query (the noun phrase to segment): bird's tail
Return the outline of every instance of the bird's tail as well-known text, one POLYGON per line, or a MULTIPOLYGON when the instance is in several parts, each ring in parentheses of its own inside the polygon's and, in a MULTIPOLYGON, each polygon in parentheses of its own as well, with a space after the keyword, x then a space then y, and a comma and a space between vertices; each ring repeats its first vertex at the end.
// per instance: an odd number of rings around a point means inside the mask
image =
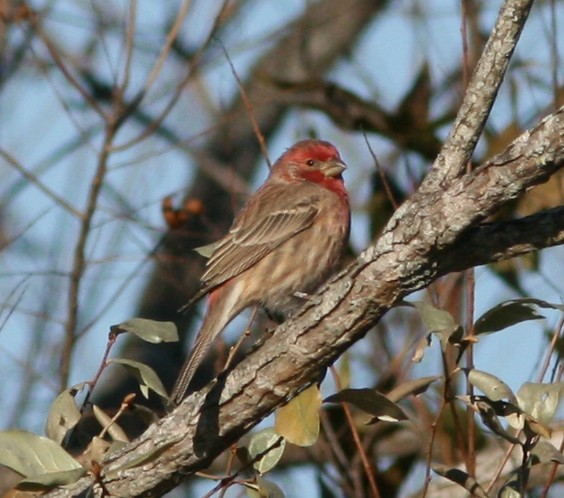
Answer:
POLYGON ((232 311, 229 301, 229 297, 223 296, 221 300, 219 296, 212 293, 209 297, 208 308, 201 327, 198 333, 193 347, 180 372, 172 391, 171 400, 174 404, 178 405, 185 396, 190 383, 198 367, 204 358, 210 347, 212 342, 215 338, 231 320, 235 315, 232 311))

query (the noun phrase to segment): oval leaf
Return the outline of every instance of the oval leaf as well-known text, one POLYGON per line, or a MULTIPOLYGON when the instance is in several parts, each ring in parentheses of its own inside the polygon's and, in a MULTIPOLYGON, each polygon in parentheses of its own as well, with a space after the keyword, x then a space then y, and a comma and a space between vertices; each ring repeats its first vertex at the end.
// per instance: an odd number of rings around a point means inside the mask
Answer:
POLYGON ((247 495, 251 498, 284 498, 284 494, 281 488, 273 482, 265 479, 259 476, 257 479, 256 484, 244 483, 247 488, 247 495))
POLYGON ((219 241, 215 241, 215 242, 202 246, 192 249, 196 252, 202 256, 208 259, 210 258, 219 244, 219 241))
POLYGON ((420 363, 423 359, 425 354, 426 349, 431 345, 431 334, 426 334, 417 341, 411 361, 416 363, 420 363))
POLYGON ((125 332, 132 333, 145 341, 152 343, 171 342, 177 342, 179 339, 176 325, 172 322, 157 321, 141 318, 134 318, 117 325, 112 325, 111 330, 115 333, 121 333, 125 332))
POLYGON ((338 368, 339 383, 342 388, 349 388, 351 381, 351 367, 350 354, 347 352, 341 356, 339 363, 338 368))
POLYGON ((115 358, 108 361, 108 363, 113 363, 120 364, 127 368, 136 378, 139 381, 140 389, 145 398, 148 398, 148 390, 151 389, 157 394, 165 399, 169 398, 162 383, 157 375, 152 368, 140 362, 133 360, 121 358, 115 358))
POLYGON ((536 311, 535 306, 546 308, 556 309, 564 311, 564 306, 550 303, 541 300, 529 298, 510 300, 501 303, 489 310, 476 320, 474 327, 474 334, 485 334, 499 331, 516 324, 531 320, 535 320, 545 318, 536 311))
POLYGON ((429 376, 418 379, 411 380, 396 387, 385 396, 393 402, 397 402, 411 394, 418 395, 426 391, 429 386, 441 376, 429 376))
POLYGON ((512 405, 503 401, 493 401, 485 396, 473 396, 456 396, 470 406, 480 415, 482 422, 496 434, 500 436, 514 444, 519 444, 519 439, 509 433, 501 423, 498 416, 499 413, 505 413, 507 407, 512 408, 512 405))
POLYGON ((447 311, 436 308, 430 304, 422 301, 418 301, 412 303, 419 313, 423 324, 426 330, 430 333, 440 333, 444 331, 455 331, 458 325, 452 315, 447 311))
POLYGON ((40 476, 47 474, 62 473, 73 471, 84 473, 85 469, 60 446, 51 439, 27 432, 16 430, 0 432, 0 464, 8 467, 27 478, 36 479, 40 476))
POLYGON ((459 342, 463 334, 463 330, 450 313, 444 310, 441 310, 425 302, 419 301, 412 304, 418 311, 424 326, 427 331, 432 334, 438 335, 441 342, 443 352, 449 343, 455 343, 459 342))
POLYGON ((303 447, 312 445, 318 440, 320 423, 319 418, 319 412, 321 405, 321 394, 317 385, 312 385, 290 401, 290 402, 276 411, 275 426, 275 431, 290 443, 303 447))
POLYGON ((505 399, 512 403, 516 403, 516 399, 514 394, 510 388, 500 379, 493 375, 479 370, 472 369, 471 371, 466 371, 469 383, 484 393, 486 397, 492 401, 499 401, 505 399))
POLYGON ((539 440, 532 449, 531 454, 533 460, 532 462, 533 464, 542 463, 540 464, 547 463, 556 462, 560 464, 564 464, 564 455, 551 443, 549 441, 539 440))
POLYGON ((447 467, 446 465, 436 464, 438 465, 433 465, 432 470, 439 475, 459 485, 465 489, 471 492, 473 497, 480 498, 489 498, 486 492, 475 479, 467 473, 459 469, 447 467))
POLYGON ((57 397, 51 406, 45 428, 45 432, 48 437, 60 445, 65 437, 68 431, 74 428, 79 421, 81 417, 80 411, 77 406, 74 397, 71 393, 77 391, 73 389, 68 389, 61 392, 57 397))
POLYGON ((552 429, 546 425, 539 422, 535 419, 531 417, 527 417, 526 421, 526 425, 529 430, 538 435, 548 440, 552 437, 552 429))
POLYGON ((260 474, 264 474, 276 466, 284 451, 285 445, 285 440, 271 428, 267 428, 253 435, 248 447, 248 451, 251 459, 256 460, 252 465, 260 474))
POLYGON ((324 401, 336 403, 341 402, 347 402, 372 415, 378 420, 393 422, 408 419, 403 411, 398 405, 376 390, 364 388, 365 389, 345 389, 325 399, 324 401))
POLYGON ((547 424, 551 422, 555 414, 559 404, 561 394, 564 388, 564 382, 554 383, 555 384, 529 383, 529 382, 522 385, 517 394, 518 406, 526 413, 543 424, 547 424))

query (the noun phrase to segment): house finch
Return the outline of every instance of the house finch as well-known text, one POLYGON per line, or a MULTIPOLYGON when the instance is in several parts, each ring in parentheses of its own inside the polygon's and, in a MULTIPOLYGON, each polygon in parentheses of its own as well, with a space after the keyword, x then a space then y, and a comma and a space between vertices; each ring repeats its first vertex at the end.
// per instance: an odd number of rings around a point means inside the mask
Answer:
POLYGON ((295 144, 274 164, 267 180, 249 200, 235 219, 227 235, 216 244, 202 277, 202 287, 191 302, 209 293, 207 311, 190 355, 183 366, 172 393, 173 402, 179 403, 185 395, 188 385, 214 338, 244 309, 254 305, 261 305, 270 311, 287 315, 297 310, 307 294, 313 292, 328 278, 338 262, 348 238, 350 226, 350 205, 341 174, 346 168, 334 146, 326 141, 304 140, 295 144))

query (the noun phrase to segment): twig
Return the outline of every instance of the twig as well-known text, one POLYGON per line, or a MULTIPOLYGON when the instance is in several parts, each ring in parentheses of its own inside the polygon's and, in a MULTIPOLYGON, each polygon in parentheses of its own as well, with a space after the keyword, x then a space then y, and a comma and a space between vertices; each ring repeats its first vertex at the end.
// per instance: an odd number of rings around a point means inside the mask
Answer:
POLYGON ((379 175, 385 190, 388 198, 394 210, 398 209, 399 205, 391 189, 387 178, 382 168, 381 167, 376 155, 373 150, 370 143, 369 143, 367 135, 363 131, 363 135, 365 142, 374 161, 374 164, 379 175))
MULTIPOLYGON (((554 482, 558 468, 560 464, 559 462, 553 462, 547 477, 546 483, 541 494, 538 498, 548 498, 548 494, 552 485, 554 482)), ((563 437, 560 444, 559 449, 560 453, 564 452, 564 437, 563 437)))
MULTIPOLYGON (((473 267, 465 271, 466 333, 466 337, 468 340, 466 351, 466 367, 471 371, 474 367, 473 343, 472 339, 474 335, 474 311, 475 289, 475 273, 473 267)), ((474 412, 469 405, 466 409, 467 432, 466 459, 466 468, 469 475, 476 478, 476 429, 474 412)), ((470 62, 469 58, 467 25, 468 21, 468 8, 472 8, 467 0, 462 2, 461 32, 463 47, 463 61, 462 63, 464 88, 467 89, 469 80, 470 62)), ((467 377, 466 382, 466 394, 473 397, 474 391, 473 385, 469 382, 467 377)), ((466 173, 472 172, 472 163, 468 161, 466 167, 466 173)))
MULTIPOLYGON (((326 411, 322 409, 320 412, 320 422, 328 442, 328 451, 331 456, 335 469, 341 468, 343 470, 347 469, 349 465, 349 461, 343 450, 338 438, 328 417, 326 411)), ((351 496, 353 493, 348 493, 344 490, 347 496, 351 496)), ((344 486, 346 482, 345 479, 343 484, 344 486)))
POLYGON ((142 93, 146 95, 154 83, 170 51, 171 47, 178 35, 181 26, 188 12, 191 2, 190 0, 183 0, 183 1, 175 17, 175 20, 170 30, 167 34, 166 40, 157 60, 153 66, 147 78, 143 87, 142 93))
POLYGON ((115 414, 110 420, 103 428, 98 437, 104 438, 106 434, 109 430, 117 421, 126 410, 130 408, 136 396, 133 392, 130 394, 126 395, 119 408, 115 414))
MULTIPOLYGON (((185 76, 178 84, 172 96, 160 114, 155 118, 151 122, 140 134, 122 144, 113 146, 112 151, 123 151, 140 142, 149 136, 159 127, 175 105, 182 94, 186 85, 194 76, 195 72, 194 70, 198 65, 216 30, 218 29, 222 13, 226 10, 229 0, 224 1, 210 34, 201 47, 187 64, 187 68, 185 76)), ((137 105, 140 103, 146 91, 146 87, 144 90, 140 91, 135 99, 137 105)))
POLYGON ((511 443, 504 455, 499 465, 485 490, 488 495, 493 488, 493 487, 499 478, 503 470, 516 446, 516 443, 511 443))
MULTIPOLYGON (((341 405, 345 414, 352 436, 366 474, 369 484, 371 493, 374 498, 380 498, 380 494, 376 482, 373 468, 371 466, 363 446, 352 416, 351 411, 347 403, 341 401, 341 405)), ((342 389, 339 376, 333 365, 329 367, 338 390, 342 389)))
POLYGON ((244 341, 250 334, 251 330, 251 326, 255 318, 258 311, 258 307, 254 306, 253 310, 249 319, 248 324, 244 331, 241 335, 237 341, 230 349, 227 359, 223 368, 223 371, 227 369, 233 360, 239 349, 244 341))
POLYGON ((59 379, 60 385, 60 390, 64 390, 68 383, 72 353, 76 339, 78 320, 80 289, 83 275, 86 268, 86 247, 90 233, 91 226, 106 173, 108 164, 110 146, 117 130, 111 119, 108 123, 97 168, 93 178, 81 226, 75 247, 73 261, 73 268, 71 273, 68 300, 69 309, 61 355, 61 362, 59 379))
POLYGON ((438 425, 443 413, 446 406, 446 402, 443 396, 441 403, 436 416, 431 426, 431 431, 429 440, 429 444, 427 448, 427 454, 425 470, 425 482, 421 493, 421 497, 426 498, 431 478, 432 463, 433 455, 434 443, 435 443, 438 425))
POLYGON ((126 58, 123 71, 122 79, 118 86, 121 92, 121 96, 122 98, 127 89, 129 84, 130 75, 133 56, 134 43, 137 14, 137 0, 131 0, 129 7, 129 21, 127 24, 125 39, 126 53, 126 58))
POLYGON ((37 33, 40 39, 43 41, 55 63, 69 83, 74 87, 89 106, 102 117, 105 118, 106 116, 103 110, 98 103, 78 81, 72 74, 64 62, 60 54, 58 49, 48 36, 43 30, 37 15, 30 16, 30 21, 37 33))
POLYGON ((75 217, 79 219, 83 219, 83 215, 71 205, 63 198, 51 190, 34 175, 28 172, 28 171, 19 161, 6 151, 0 147, 0 156, 30 182, 46 195, 68 212, 75 217))
POLYGON ((92 392, 96 385, 103 372, 108 366, 108 358, 111 350, 117 339, 117 334, 111 329, 107 341, 106 348, 99 366, 97 371, 93 379, 89 383, 89 389, 83 401, 82 405, 80 409, 81 414, 82 414, 90 399, 92 392))
POLYGON ((253 109, 253 106, 250 100, 243 84, 236 70, 227 50, 220 39, 216 38, 217 43, 218 42, 224 53, 238 86, 242 100, 246 109, 261 150, 270 170, 272 167, 269 157, 265 139, 263 134, 261 131, 253 109))
MULTIPOLYGON (((559 321, 557 326, 550 343, 549 347, 545 353, 544 361, 539 373, 537 380, 539 383, 543 381, 544 377, 547 373, 550 362, 551 357, 555 351, 557 343, 561 339, 564 334, 564 314, 562 314, 559 321)), ((551 378, 551 382, 555 381, 551 378)))

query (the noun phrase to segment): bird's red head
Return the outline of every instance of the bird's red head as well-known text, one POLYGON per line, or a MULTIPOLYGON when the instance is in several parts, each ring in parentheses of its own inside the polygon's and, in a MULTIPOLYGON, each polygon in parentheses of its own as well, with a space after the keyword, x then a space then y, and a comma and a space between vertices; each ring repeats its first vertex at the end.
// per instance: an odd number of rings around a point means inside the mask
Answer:
POLYGON ((285 180, 306 181, 320 184, 331 190, 340 191, 344 189, 342 174, 346 167, 339 154, 338 150, 329 142, 309 139, 298 142, 285 152, 274 165, 271 174, 285 180))

